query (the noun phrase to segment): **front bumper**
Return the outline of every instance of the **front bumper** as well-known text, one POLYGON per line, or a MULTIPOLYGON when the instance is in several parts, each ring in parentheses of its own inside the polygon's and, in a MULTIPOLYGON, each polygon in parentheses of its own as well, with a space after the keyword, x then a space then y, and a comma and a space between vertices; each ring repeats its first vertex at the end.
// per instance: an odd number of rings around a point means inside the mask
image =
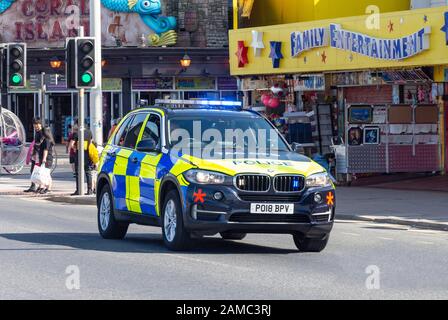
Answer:
POLYGON ((300 193, 290 194, 277 193, 273 192, 261 193, 239 192, 234 186, 226 186, 198 185, 192 184, 184 191, 184 225, 187 230, 198 235, 212 235, 222 232, 262 233, 298 234, 308 238, 322 238, 331 232, 333 225, 335 213, 335 191, 333 187, 307 189, 300 193), (269 203, 294 204, 294 214, 251 214, 251 203, 269 203), (214 195, 218 192, 224 196, 221 200, 215 200, 214 195), (320 194, 322 202, 315 202, 315 194, 320 194))

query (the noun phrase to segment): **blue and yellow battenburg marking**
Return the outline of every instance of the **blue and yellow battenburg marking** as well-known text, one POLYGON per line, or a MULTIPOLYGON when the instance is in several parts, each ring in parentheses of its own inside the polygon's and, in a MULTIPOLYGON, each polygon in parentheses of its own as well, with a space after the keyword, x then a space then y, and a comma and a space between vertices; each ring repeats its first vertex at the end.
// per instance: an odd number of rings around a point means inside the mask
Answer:
POLYGON ((154 155, 117 147, 107 146, 104 150, 101 158, 99 170, 109 175, 112 185, 112 190, 115 200, 115 209, 122 211, 126 211, 154 216, 160 216, 161 205, 158 201, 160 193, 161 181, 168 173, 176 177, 184 197, 186 197, 189 183, 182 174, 194 166, 185 160, 179 155, 162 154, 154 155), (109 153, 115 153, 116 157, 109 156, 109 153))

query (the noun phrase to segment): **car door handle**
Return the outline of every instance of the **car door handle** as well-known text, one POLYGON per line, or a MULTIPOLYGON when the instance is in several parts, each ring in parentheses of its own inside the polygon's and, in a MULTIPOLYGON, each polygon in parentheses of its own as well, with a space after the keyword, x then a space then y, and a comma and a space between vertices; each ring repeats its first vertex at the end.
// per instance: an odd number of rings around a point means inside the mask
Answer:
POLYGON ((130 161, 133 161, 131 162, 135 164, 139 163, 139 159, 138 158, 134 158, 130 161))
POLYGON ((108 156, 112 157, 116 157, 117 154, 114 152, 110 152, 106 154, 108 154, 108 156))

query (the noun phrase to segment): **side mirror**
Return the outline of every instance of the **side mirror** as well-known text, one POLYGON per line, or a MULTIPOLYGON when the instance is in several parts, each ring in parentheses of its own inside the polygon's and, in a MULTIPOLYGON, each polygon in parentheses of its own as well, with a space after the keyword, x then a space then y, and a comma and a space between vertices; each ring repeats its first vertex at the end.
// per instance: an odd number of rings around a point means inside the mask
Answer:
POLYGON ((303 146, 302 145, 302 144, 295 142, 294 141, 291 145, 293 151, 297 153, 304 154, 305 154, 305 150, 303 146))
POLYGON ((146 140, 141 140, 138 144, 136 149, 140 152, 160 152, 156 141, 152 139, 144 139, 146 140))

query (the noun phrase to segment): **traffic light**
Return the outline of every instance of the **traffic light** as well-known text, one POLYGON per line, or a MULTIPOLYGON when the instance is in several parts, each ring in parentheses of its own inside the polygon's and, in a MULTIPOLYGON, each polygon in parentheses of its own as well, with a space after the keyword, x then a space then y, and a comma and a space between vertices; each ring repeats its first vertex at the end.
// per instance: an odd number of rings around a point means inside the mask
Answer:
POLYGON ((95 66, 95 38, 76 38, 77 74, 76 72, 77 80, 77 88, 92 88, 96 87, 95 66))
POLYGON ((76 89, 76 39, 74 38, 67 38, 66 43, 66 70, 67 88, 70 89, 76 89))
POLYGON ((66 63, 67 67, 66 72, 68 88, 82 89, 81 88, 87 89, 96 87, 95 62, 95 38, 80 37, 78 38, 73 38, 67 39, 66 49, 66 63))
POLYGON ((26 73, 27 53, 27 49, 26 44, 22 43, 10 43, 6 45, 6 60, 5 64, 6 74, 6 86, 9 88, 21 88, 25 87, 26 83, 26 73))

